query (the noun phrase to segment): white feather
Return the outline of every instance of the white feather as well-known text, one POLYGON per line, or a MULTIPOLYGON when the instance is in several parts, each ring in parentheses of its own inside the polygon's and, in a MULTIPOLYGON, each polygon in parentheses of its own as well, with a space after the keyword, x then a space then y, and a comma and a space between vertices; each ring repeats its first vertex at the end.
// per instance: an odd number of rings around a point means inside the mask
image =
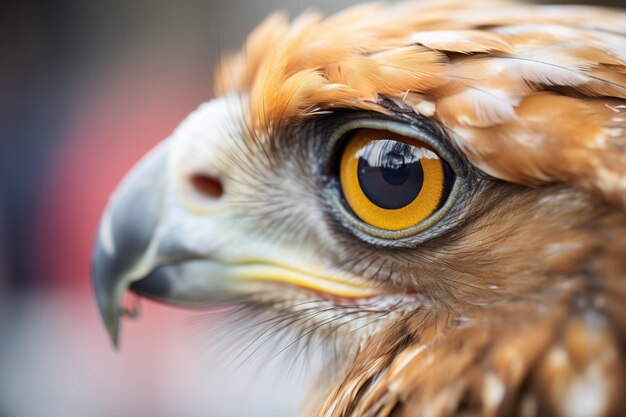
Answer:
POLYGON ((471 41, 467 37, 463 37, 458 31, 426 31, 422 32, 417 32, 410 35, 410 40, 415 43, 419 43, 426 46, 429 46, 433 44, 441 45, 442 44, 448 44, 461 42, 470 43, 471 41))
POLYGON ((591 78, 583 73, 582 70, 573 64, 572 60, 568 61, 563 55, 558 58, 563 58, 559 63, 553 62, 535 54, 529 54, 523 55, 493 58, 491 64, 497 67, 509 77, 514 80, 523 80, 528 82, 546 85, 577 86, 590 82, 591 78))
POLYGON ((498 124, 516 119, 515 107, 520 104, 521 98, 514 96, 508 91, 498 89, 480 88, 471 88, 457 94, 447 97, 437 105, 442 107, 448 105, 453 106, 456 104, 454 112, 458 122, 468 125, 481 126, 488 126, 498 124), (467 109, 465 112, 461 111, 463 108, 467 109))
POLYGON ((563 40, 578 40, 583 38, 582 33, 579 31, 570 27, 554 24, 544 24, 528 23, 526 24, 522 24, 498 27, 493 29, 492 31, 501 35, 516 36, 531 36, 536 34, 543 35, 550 35, 563 40))

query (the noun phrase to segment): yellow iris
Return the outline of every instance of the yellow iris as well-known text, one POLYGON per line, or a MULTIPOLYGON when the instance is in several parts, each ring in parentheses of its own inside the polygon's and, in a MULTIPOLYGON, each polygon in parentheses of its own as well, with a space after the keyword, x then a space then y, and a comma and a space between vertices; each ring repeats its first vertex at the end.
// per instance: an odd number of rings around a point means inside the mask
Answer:
MULTIPOLYGON (((416 139, 397 134, 386 130, 368 129, 359 129, 349 138, 341 156, 340 165, 340 180, 343 193, 348 204, 357 217, 366 223, 377 228, 390 231, 399 231, 416 225, 434 213, 441 204, 444 194, 446 176, 442 159, 438 157, 432 149, 416 139), (363 176, 363 170, 359 171, 359 162, 363 163, 363 158, 368 149, 372 149, 376 141, 384 141, 392 144, 397 142, 408 145, 414 150, 416 155, 421 155, 418 160, 422 171, 421 181, 417 182, 414 178, 408 178, 409 183, 403 184, 403 190, 420 190, 415 198, 407 204, 399 208, 386 208, 373 202, 366 194, 364 190, 367 186, 368 177, 363 176)), ((378 152, 377 158, 386 158, 378 152)), ((390 195, 399 191, 390 191, 390 195)), ((388 190, 395 190, 391 185, 388 190)))

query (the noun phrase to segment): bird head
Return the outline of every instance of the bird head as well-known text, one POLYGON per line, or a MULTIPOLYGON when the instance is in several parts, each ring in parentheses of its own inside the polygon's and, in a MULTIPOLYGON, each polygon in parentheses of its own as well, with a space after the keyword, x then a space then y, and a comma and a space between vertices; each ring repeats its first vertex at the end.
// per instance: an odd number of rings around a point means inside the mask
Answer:
POLYGON ((217 71, 214 98, 189 115, 171 135, 143 158, 119 186, 103 216, 94 253, 93 277, 99 309, 113 341, 117 344, 122 295, 128 290, 153 299, 192 308, 237 304, 253 313, 273 316, 272 325, 296 330, 299 340, 333 344, 340 353, 339 372, 318 390, 321 399, 314 409, 321 416, 409 416, 504 415, 609 416, 625 411, 626 298, 626 13, 591 7, 534 6, 511 3, 448 1, 357 6, 326 19, 310 12, 291 22, 281 13, 272 15, 251 34, 243 51, 224 59, 217 71))

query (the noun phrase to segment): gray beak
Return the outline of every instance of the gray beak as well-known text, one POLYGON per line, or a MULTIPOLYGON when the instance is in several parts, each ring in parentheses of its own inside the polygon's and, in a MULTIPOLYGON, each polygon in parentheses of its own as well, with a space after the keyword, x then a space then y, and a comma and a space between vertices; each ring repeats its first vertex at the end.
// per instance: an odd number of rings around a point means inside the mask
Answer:
POLYGON ((203 307, 235 298, 243 293, 235 281, 230 280, 231 268, 197 251, 185 238, 190 238, 190 242, 197 242, 192 233, 185 233, 184 229, 194 229, 194 225, 185 227, 184 223, 195 221, 190 213, 176 213, 176 206, 170 200, 168 177, 168 170, 171 141, 167 140, 146 155, 127 176, 113 196, 102 218, 92 258, 92 278, 99 311, 113 344, 118 346, 119 320, 123 295, 128 289, 140 295, 168 303, 190 307, 203 307))
POLYGON ((120 304, 123 294, 130 284, 142 276, 134 276, 128 272, 135 270, 152 242, 163 210, 163 193, 159 191, 165 186, 165 168, 167 161, 169 142, 164 142, 149 153, 125 179, 111 200, 100 225, 92 260, 92 276, 98 307, 113 344, 117 346, 120 308, 120 304))

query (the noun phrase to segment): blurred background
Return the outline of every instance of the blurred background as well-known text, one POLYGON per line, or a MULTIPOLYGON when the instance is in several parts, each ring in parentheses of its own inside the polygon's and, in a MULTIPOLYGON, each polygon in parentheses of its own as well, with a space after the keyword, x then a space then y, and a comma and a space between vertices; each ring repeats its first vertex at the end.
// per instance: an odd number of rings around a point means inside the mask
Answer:
MULTIPOLYGON (((178 122, 201 102, 211 98, 211 74, 220 53, 238 49, 248 32, 270 12, 279 8, 288 10, 292 16, 311 7, 329 13, 357 2, 346 0, 307 2, 300 0, 110 0, 106 1, 64 0, 4 0, 0 8, 0 208, 0 417, 249 416, 293 416, 316 370, 315 360, 291 367, 299 371, 286 373, 280 359, 263 365, 255 358, 241 366, 218 364, 212 338, 203 330, 214 317, 143 302, 141 320, 124 324, 121 351, 113 351, 98 317, 90 286, 89 265, 91 246, 99 218, 111 191, 134 162, 155 143, 168 136, 178 122)), ((597 3, 625 7, 626 0, 597 3)))

